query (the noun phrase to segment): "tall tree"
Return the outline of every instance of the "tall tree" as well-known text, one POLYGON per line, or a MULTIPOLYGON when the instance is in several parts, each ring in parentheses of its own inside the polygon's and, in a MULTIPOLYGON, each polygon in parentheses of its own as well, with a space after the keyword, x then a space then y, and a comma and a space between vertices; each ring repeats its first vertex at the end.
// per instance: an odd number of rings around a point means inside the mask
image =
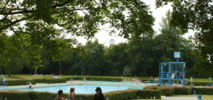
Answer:
MULTIPOLYGON (((63 55, 61 53, 60 49, 70 47, 75 48, 75 44, 80 44, 76 40, 75 36, 84 36, 87 38, 93 38, 95 34, 100 30, 100 25, 109 24, 112 29, 111 33, 115 32, 115 30, 119 30, 119 35, 125 38, 129 38, 130 34, 134 34, 136 37, 148 32, 153 31, 151 26, 153 25, 154 19, 149 10, 149 8, 145 3, 140 0, 126 0, 128 1, 120 0, 59 0, 0 0, 0 33, 3 34, 7 33, 7 31, 12 31, 16 36, 23 37, 19 34, 25 34, 29 35, 29 45, 38 46, 34 48, 33 47, 33 51, 39 51, 42 46, 46 47, 46 51, 50 52, 49 56, 53 58, 54 61, 58 61, 62 59, 63 55), (69 45, 55 38, 61 34, 59 33, 70 33, 73 37, 71 42, 69 45), (124 15, 126 11, 129 15, 124 15)), ((35 66, 40 66, 41 60, 37 60, 32 59, 30 60, 38 65, 35 66)), ((39 55, 38 52, 32 52, 33 56, 39 55)), ((1 48, 4 45, 0 44, 1 48)), ((29 52, 24 54, 30 54, 29 52)), ((81 45, 77 47, 82 47, 81 45)), ((25 57, 30 57, 29 55, 25 57)), ((31 49, 29 51, 30 53, 31 49)))
POLYGON ((195 37, 194 39, 196 43, 196 49, 197 47, 196 55, 199 56, 200 60, 199 61, 201 62, 196 63, 196 67, 198 71, 202 74, 208 75, 213 77, 212 70, 213 72, 213 38, 212 40, 213 34, 212 35, 213 29, 213 3, 212 5, 213 1, 211 0, 168 0, 157 0, 156 3, 157 7, 160 7, 166 4, 170 1, 171 2, 173 2, 172 8, 173 7, 172 19, 171 23, 176 26, 180 27, 183 31, 183 32, 187 32, 190 28, 191 29, 195 31, 195 37))

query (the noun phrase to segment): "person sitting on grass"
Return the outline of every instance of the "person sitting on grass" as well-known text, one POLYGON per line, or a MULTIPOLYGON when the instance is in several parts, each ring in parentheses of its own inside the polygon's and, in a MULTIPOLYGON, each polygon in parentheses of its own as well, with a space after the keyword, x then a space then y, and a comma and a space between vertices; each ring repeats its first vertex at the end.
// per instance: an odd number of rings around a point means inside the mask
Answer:
POLYGON ((63 94, 63 91, 61 90, 58 91, 58 97, 57 95, 56 100, 68 100, 65 98, 60 96, 64 95, 63 94))
POLYGON ((96 91, 96 94, 94 96, 94 100, 105 100, 104 97, 104 96, 100 87, 97 87, 95 91, 96 91))
POLYGON ((71 87, 70 92, 68 95, 68 100, 74 100, 76 95, 75 96, 74 90, 76 89, 72 88, 71 87))

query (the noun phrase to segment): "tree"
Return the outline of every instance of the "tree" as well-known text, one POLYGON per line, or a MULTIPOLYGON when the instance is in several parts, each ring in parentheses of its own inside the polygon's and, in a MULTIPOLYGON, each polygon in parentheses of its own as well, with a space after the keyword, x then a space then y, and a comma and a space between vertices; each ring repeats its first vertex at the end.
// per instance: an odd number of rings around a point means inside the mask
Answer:
POLYGON ((127 65, 128 66, 125 66, 123 73, 124 76, 132 76, 132 67, 131 67, 127 65))
POLYGON ((173 2, 172 8, 173 7, 172 17, 171 24, 180 28, 184 31, 182 32, 186 32, 190 29, 191 29, 197 32, 195 32, 195 37, 194 39, 196 43, 196 54, 199 58, 198 63, 196 63, 196 68, 201 74, 213 76, 212 72, 213 70, 213 38, 212 40, 213 34, 212 35, 213 29, 213 9, 212 0, 166 0, 157 0, 156 2, 156 6, 159 7, 163 6, 163 5, 167 4, 168 1, 173 2))
MULTIPOLYGON (((66 48, 70 47, 75 48, 75 45, 80 45, 76 40, 75 36, 83 36, 88 39, 93 38, 95 34, 100 30, 100 25, 109 24, 112 29, 111 33, 115 33, 115 30, 119 30, 119 35, 125 38, 129 38, 130 34, 133 34, 137 37, 142 34, 152 31, 152 27, 154 19, 149 10, 149 8, 145 3, 140 0, 130 0, 126 1, 122 0, 99 0, 99 3, 95 0, 32 0, 21 0, 23 1, 15 0, 0 0, 0 23, 0 33, 4 34, 10 31, 18 37, 23 38, 22 36, 29 35, 28 45, 36 46, 33 50, 31 54, 36 54, 31 56, 40 55, 33 51, 39 51, 42 47, 46 47, 45 50, 49 52, 49 56, 53 58, 52 60, 57 61, 61 60, 63 56, 60 50, 66 48), (57 39, 56 38, 62 34, 60 33, 70 33, 73 37, 70 42, 70 45, 57 39), (83 15, 78 13, 82 11, 83 15), (125 15, 126 12, 129 15, 125 15)), ((36 68, 41 65, 41 61, 32 59, 31 62, 37 63, 36 68)), ((76 46, 82 49, 82 46, 76 46)), ((4 45, 0 44, 1 48, 4 45)), ((22 46, 26 45, 24 42, 22 46)), ((31 51, 32 50, 26 50, 31 51)))
POLYGON ((129 57, 125 51, 125 49, 129 48, 128 47, 128 43, 119 43, 119 44, 111 46, 108 49, 107 47, 106 55, 105 55, 107 60, 107 64, 108 66, 106 70, 108 70, 109 73, 110 71, 110 75, 122 75, 125 67, 126 66, 131 64, 130 60, 129 62, 129 57))

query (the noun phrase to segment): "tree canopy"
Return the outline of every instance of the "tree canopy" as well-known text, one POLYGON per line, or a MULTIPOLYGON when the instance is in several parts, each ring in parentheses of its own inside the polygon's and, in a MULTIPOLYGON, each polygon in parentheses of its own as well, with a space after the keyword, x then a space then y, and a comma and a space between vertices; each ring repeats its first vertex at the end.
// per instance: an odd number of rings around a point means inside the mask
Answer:
MULTIPOLYGON (((25 47, 26 52, 22 53, 28 58, 37 65, 34 67, 40 66, 41 61, 39 56, 38 51, 44 47, 47 52, 49 53, 49 57, 52 57, 54 61, 58 61, 63 59, 63 53, 59 50, 72 47, 74 51, 75 50, 83 51, 79 54, 85 53, 82 47, 76 39, 76 36, 82 36, 88 39, 93 38, 95 34, 100 30, 99 26, 107 24, 112 28, 111 32, 108 34, 115 33, 117 29, 120 36, 126 38, 130 38, 131 34, 135 35, 135 37, 139 37, 141 34, 145 34, 153 32, 152 26, 154 21, 154 19, 149 8, 143 1, 139 0, 79 0, 0 0, 0 40, 1 52, 8 49, 4 48, 7 44, 5 43, 6 39, 5 34, 11 33, 15 35, 11 42, 20 41, 18 47, 22 46, 25 47), (62 33, 65 34, 71 34, 72 38, 69 39, 69 43, 68 43, 56 38, 60 37, 62 33)), ((14 46, 12 47, 16 50, 12 52, 18 54, 19 50, 14 46)))
POLYGON ((194 40, 196 43, 196 49, 197 51, 195 52, 198 57, 200 62, 197 62, 196 65, 197 70, 202 74, 208 75, 213 77, 212 70, 213 72, 213 38, 212 40, 213 34, 212 35, 213 31, 213 1, 211 0, 156 0, 156 6, 159 7, 160 7, 168 3, 168 2, 172 2, 173 4, 172 3, 173 10, 171 18, 172 18, 171 23, 173 25, 182 29, 183 32, 187 32, 190 29, 195 31, 195 35, 194 40))

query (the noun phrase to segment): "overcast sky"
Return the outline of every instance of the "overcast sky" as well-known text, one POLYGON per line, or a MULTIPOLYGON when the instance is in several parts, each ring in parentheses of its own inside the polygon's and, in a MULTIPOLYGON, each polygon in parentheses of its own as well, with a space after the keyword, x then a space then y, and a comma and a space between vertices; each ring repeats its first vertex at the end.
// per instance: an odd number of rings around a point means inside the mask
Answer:
MULTIPOLYGON (((171 3, 167 5, 162 7, 163 8, 154 9, 156 8, 155 4, 155 0, 143 0, 146 4, 150 5, 150 9, 152 12, 152 14, 155 18, 155 20, 153 28, 159 35, 159 31, 160 25, 158 24, 162 21, 162 17, 165 17, 166 13, 168 10, 172 10, 171 3)), ((115 39, 115 44, 117 44, 121 42, 127 42, 127 40, 123 38, 116 35, 110 36, 108 32, 104 30, 101 30, 100 32, 95 35, 95 39, 96 37, 99 41, 99 43, 101 43, 105 45, 105 46, 109 46, 109 40, 111 39, 115 39)), ((79 37, 77 37, 77 40, 83 44, 84 44, 88 41, 86 39, 79 37)), ((193 37, 194 35, 195 34, 191 31, 190 30, 188 34, 187 32, 184 36, 186 38, 187 38, 192 35, 193 37)), ((106 27, 106 28, 110 26, 106 26, 106 25, 102 28, 106 27)), ((69 36, 68 36, 66 37, 71 37, 69 36)))

